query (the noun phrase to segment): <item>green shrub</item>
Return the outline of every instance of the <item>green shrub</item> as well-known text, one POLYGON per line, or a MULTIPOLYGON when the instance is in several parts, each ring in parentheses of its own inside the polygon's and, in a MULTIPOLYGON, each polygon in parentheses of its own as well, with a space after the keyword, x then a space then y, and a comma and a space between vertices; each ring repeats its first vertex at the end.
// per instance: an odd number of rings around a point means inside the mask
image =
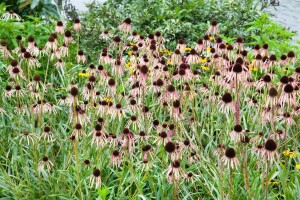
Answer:
POLYGON ((57 1, 53 0, 2 0, 1 2, 5 3, 7 6, 7 10, 12 10, 22 16, 30 15, 41 16, 45 16, 49 17, 50 16, 59 17, 59 10, 58 6, 57 1))
POLYGON ((141 34, 152 33, 158 30, 163 32, 165 38, 170 41, 168 48, 174 47, 178 39, 183 38, 189 38, 186 42, 195 41, 204 36, 210 21, 217 18, 220 26, 220 33, 230 37, 237 37, 235 36, 248 37, 245 24, 252 22, 259 17, 259 13, 263 5, 254 3, 254 0, 244 1, 240 0, 236 1, 226 0, 222 1, 214 0, 193 0, 185 1, 163 0, 151 0, 147 1, 143 0, 109 0, 103 4, 93 4, 88 6, 90 10, 83 14, 84 18, 82 21, 86 24, 81 43, 87 47, 92 56, 96 56, 102 43, 98 37, 101 32, 107 29, 115 33, 117 25, 123 20, 128 17, 132 19, 133 29, 137 30, 141 34))
POLYGON ((296 34, 285 28, 280 24, 275 22, 270 19, 268 14, 262 13, 256 20, 245 25, 246 29, 246 34, 247 32, 249 42, 247 43, 250 45, 260 44, 261 45, 265 43, 269 44, 270 48, 270 50, 274 52, 277 56, 280 56, 282 52, 286 52, 292 49, 296 52, 296 54, 300 55, 299 46, 291 41, 291 37, 296 36, 296 34))

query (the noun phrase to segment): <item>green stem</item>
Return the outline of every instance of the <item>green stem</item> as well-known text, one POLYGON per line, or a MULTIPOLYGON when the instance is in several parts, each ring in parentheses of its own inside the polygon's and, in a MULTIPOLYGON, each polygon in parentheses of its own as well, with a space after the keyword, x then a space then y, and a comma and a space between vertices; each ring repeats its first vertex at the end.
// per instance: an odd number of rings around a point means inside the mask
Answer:
POLYGON ((269 161, 267 161, 266 166, 267 164, 266 169, 266 174, 265 178, 266 184, 266 193, 265 200, 268 200, 268 183, 269 185, 268 180, 268 173, 270 165, 269 161))
POLYGON ((244 162, 243 163, 243 167, 244 181, 246 192, 248 197, 249 193, 249 185, 248 181, 247 168, 247 145, 246 148, 242 149, 244 150, 243 153, 244 162))
POLYGON ((77 139, 75 142, 75 162, 77 174, 77 182, 79 190, 79 198, 80 200, 84 199, 82 197, 81 180, 80 171, 79 154, 78 145, 79 141, 77 139))
POLYGON ((230 199, 229 197, 230 200, 233 199, 233 192, 232 188, 233 174, 233 169, 230 167, 229 166, 230 171, 229 186, 229 195, 230 199))

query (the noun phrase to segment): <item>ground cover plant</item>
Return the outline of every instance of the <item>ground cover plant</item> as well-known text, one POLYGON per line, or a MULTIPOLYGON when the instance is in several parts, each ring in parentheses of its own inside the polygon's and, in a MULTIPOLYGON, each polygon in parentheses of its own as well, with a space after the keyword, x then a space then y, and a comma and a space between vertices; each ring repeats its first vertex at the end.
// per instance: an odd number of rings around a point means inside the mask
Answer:
MULTIPOLYGON (((271 44, 254 45, 253 49, 246 46, 242 37, 238 37, 232 42, 218 36, 220 26, 216 19, 211 21, 207 31, 195 41, 187 44, 185 38, 178 39, 175 49, 167 49, 163 31, 140 35, 131 28, 131 18, 126 18, 118 27, 119 31, 113 35, 105 30, 99 39, 108 41, 96 60, 88 60, 80 45, 82 26, 80 19, 75 19, 71 28, 59 20, 51 33, 43 32, 48 41, 37 40, 38 35, 27 34, 21 35, 12 32, 10 37, 1 40, 1 90, 0 115, 1 119, 0 174, 0 197, 15 199, 216 199, 295 199, 300 195, 299 176, 299 86, 300 70, 294 48, 280 54, 271 50, 271 44)), ((12 11, 1 16, 2 21, 13 24, 21 18, 12 11)))

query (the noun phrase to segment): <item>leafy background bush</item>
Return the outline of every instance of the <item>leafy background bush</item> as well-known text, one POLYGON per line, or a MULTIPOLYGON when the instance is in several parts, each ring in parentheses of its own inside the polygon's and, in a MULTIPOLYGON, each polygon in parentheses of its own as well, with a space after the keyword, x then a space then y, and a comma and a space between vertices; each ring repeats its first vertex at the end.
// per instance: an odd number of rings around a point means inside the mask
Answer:
POLYGON ((55 17, 59 17, 59 8, 57 2, 58 1, 52 0, 2 0, 1 2, 5 3, 8 7, 7 6, 8 10, 12 10, 22 16, 26 15, 43 16, 47 16, 47 17, 51 16, 55 17))
MULTIPOLYGON (((115 34, 117 25, 123 20, 128 17, 132 18, 134 28, 141 34, 152 32, 153 33, 158 30, 163 32, 165 38, 171 42, 168 48, 174 48, 179 38, 188 38, 187 43, 194 42, 204 35, 211 20, 216 19, 218 20, 221 35, 226 35, 228 42, 233 40, 238 36, 244 37, 249 44, 267 42, 270 38, 263 37, 259 38, 252 38, 253 33, 258 34, 262 32, 267 33, 270 31, 263 26, 269 23, 268 15, 264 14, 261 18, 261 12, 267 5, 253 0, 246 1, 240 0, 236 1, 226 0, 222 1, 214 0, 193 0, 185 1, 163 0, 151 0, 147 1, 141 0, 109 0, 103 4, 92 4, 88 6, 89 11, 83 14, 83 21, 85 24, 85 30, 83 31, 82 44, 91 55, 93 57, 95 57, 103 44, 99 39, 98 36, 103 30, 108 29, 115 34), (249 27, 257 24, 251 30, 249 27)), ((275 39, 282 40, 290 39, 293 34, 275 23, 272 23, 273 27, 267 26, 272 29, 276 26, 279 33, 276 32, 272 34, 275 39), (285 31, 283 35, 281 31, 285 31)))
MULTIPOLYGON (((81 34, 81 48, 88 54, 89 58, 93 59, 97 58, 101 49, 108 44, 99 39, 99 35, 106 29, 116 35, 118 31, 116 28, 124 18, 130 17, 132 20, 133 29, 137 30, 140 34, 153 33, 158 30, 161 31, 168 42, 167 48, 174 49, 179 39, 184 37, 189 45, 195 42, 205 34, 211 20, 217 19, 219 24, 220 35, 226 42, 232 42, 238 36, 243 37, 247 45, 262 44, 266 43, 270 44, 270 50, 278 56, 280 56, 281 52, 286 52, 292 49, 299 55, 298 45, 294 42, 291 42, 291 38, 296 34, 285 28, 282 25, 271 20, 269 14, 261 12, 267 7, 267 1, 243 0, 234 1, 230 0, 167 0, 107 0, 104 4, 94 3, 88 5, 88 11, 82 14, 81 18, 84 29, 81 34)), ((6 11, 12 9, 17 13, 26 18, 27 28, 32 28, 30 23, 35 24, 42 22, 47 23, 48 20, 58 19, 62 2, 58 3, 53 0, 4 0, 4 4, 0 5, 1 16, 6 11), (39 18, 44 15, 43 20, 39 18), (31 17, 36 15, 36 19, 31 17)), ((5 34, 3 25, 1 39, 7 39, 12 34, 5 34)), ((18 26, 8 28, 9 32, 18 26)), ((40 31, 40 29, 32 29, 32 31, 40 31)), ((44 30, 48 27, 40 27, 44 30)), ((20 27, 17 29, 24 29, 20 27)))

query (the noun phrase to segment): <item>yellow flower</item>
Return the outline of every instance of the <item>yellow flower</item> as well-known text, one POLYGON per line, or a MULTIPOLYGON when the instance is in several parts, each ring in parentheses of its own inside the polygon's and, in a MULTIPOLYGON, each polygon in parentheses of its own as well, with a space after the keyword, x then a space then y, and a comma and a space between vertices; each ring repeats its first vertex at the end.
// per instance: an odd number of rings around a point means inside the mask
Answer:
POLYGON ((290 151, 289 149, 283 151, 284 156, 289 156, 291 152, 290 151))
POLYGON ((279 185, 281 183, 278 181, 271 181, 271 184, 275 185, 279 185))
POLYGON ((160 50, 161 53, 164 53, 170 56, 170 54, 171 56, 173 52, 167 49, 160 50))
POLYGON ((269 184, 278 185, 280 184, 280 182, 275 180, 271 180, 266 182, 269 184))
POLYGON ((67 64, 66 62, 66 67, 73 67, 73 63, 72 62, 68 62, 67 64))
POLYGON ((129 62, 128 61, 125 65, 125 67, 130 68, 131 67, 131 63, 129 62))
POLYGON ((210 52, 211 48, 209 47, 207 47, 207 52, 210 52))
POLYGON ((54 90, 65 90, 65 88, 57 88, 54 90))
POLYGON ((205 58, 201 58, 200 56, 200 62, 202 63, 206 63, 207 61, 207 59, 205 58))
POLYGON ((209 71, 211 69, 209 67, 205 66, 201 66, 202 69, 206 71, 209 71))
POLYGON ((188 47, 187 48, 186 46, 185 51, 190 51, 192 49, 188 47))
POLYGON ((214 38, 215 37, 211 36, 209 37, 210 41, 214 40, 214 38))
POLYGON ((131 56, 133 55, 132 51, 128 51, 128 55, 131 56))
POLYGON ((300 164, 299 162, 296 166, 296 169, 300 169, 300 164))
POLYGON ((290 72, 288 68, 284 68, 283 71, 287 73, 289 73, 290 72))
POLYGON ((250 63, 249 68, 249 70, 252 71, 257 71, 259 69, 257 67, 253 67, 250 63))
POLYGON ((283 152, 284 157, 285 156, 289 156, 291 152, 290 151, 289 149, 285 150, 283 152))
POLYGON ((169 65, 173 65, 173 63, 171 61, 167 60, 167 64, 169 65))
POLYGON ((297 157, 298 153, 299 152, 293 151, 295 152, 291 152, 289 156, 290 158, 294 158, 297 157))
POLYGON ((213 68, 217 70, 218 68, 218 66, 213 66, 213 68))
POLYGON ((112 102, 113 100, 113 98, 109 97, 104 97, 103 100, 107 102, 112 102))
POLYGON ((133 76, 133 74, 135 70, 132 68, 131 68, 129 72, 131 76, 132 74, 133 76))
POLYGON ((89 77, 90 75, 91 74, 79 72, 78 75, 78 76, 85 77, 89 77))
POLYGON ((287 157, 294 158, 298 156, 298 152, 294 151, 295 152, 292 152, 288 149, 284 151, 283 154, 283 155, 287 157))
POLYGON ((132 46, 136 46, 136 44, 132 42, 130 42, 128 43, 132 46))

